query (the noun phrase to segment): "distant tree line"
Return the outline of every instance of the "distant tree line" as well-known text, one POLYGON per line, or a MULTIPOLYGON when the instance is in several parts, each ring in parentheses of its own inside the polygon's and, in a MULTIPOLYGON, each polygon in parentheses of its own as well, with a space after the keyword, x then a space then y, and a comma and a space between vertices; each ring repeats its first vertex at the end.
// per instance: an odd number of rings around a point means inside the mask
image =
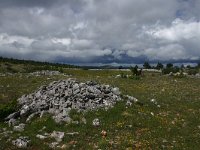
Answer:
POLYGON ((0 66, 2 63, 3 67, 1 65, 0 68, 0 72, 8 72, 12 73, 23 72, 27 72, 27 73, 36 71, 47 70, 53 70, 63 72, 63 69, 66 68, 78 68, 78 66, 71 65, 67 64, 55 63, 46 62, 42 62, 30 60, 21 60, 17 59, 9 58, 0 57, 0 66), (15 67, 18 65, 20 65, 20 67, 15 67))
POLYGON ((58 63, 43 62, 31 60, 23 60, 11 58, 0 57, 0 62, 6 62, 14 64, 26 64, 38 66, 36 65, 41 66, 39 65, 53 66, 60 67, 71 68, 78 68, 78 66, 66 64, 58 63))
MULTIPOLYGON (((160 62, 157 63, 157 65, 153 66, 150 65, 149 62, 145 61, 142 68, 139 68, 136 64, 133 68, 133 66, 130 67, 131 74, 132 73, 131 77, 135 79, 140 79, 141 75, 142 77, 143 75, 142 69, 154 69, 161 70, 162 72, 162 74, 172 74, 170 73, 174 74, 179 73, 179 76, 184 76, 183 73, 186 73, 190 75, 197 75, 195 74, 200 73, 200 63, 199 63, 195 66, 193 66, 193 67, 189 65, 185 66, 184 65, 178 66, 174 66, 173 63, 168 63, 165 65, 164 65, 160 62)), ((124 78, 122 77, 126 78, 126 76, 122 74, 121 77, 124 78)))
POLYGON ((145 61, 147 62, 144 62, 143 67, 145 69, 155 69, 162 70, 162 73, 165 74, 173 73, 182 72, 186 72, 190 75, 192 75, 198 73, 199 73, 200 67, 200 62, 195 66, 193 67, 189 65, 185 66, 184 65, 178 66, 174 66, 173 63, 167 63, 165 67, 162 63, 158 62, 156 66, 152 66, 148 63, 150 62, 145 61))

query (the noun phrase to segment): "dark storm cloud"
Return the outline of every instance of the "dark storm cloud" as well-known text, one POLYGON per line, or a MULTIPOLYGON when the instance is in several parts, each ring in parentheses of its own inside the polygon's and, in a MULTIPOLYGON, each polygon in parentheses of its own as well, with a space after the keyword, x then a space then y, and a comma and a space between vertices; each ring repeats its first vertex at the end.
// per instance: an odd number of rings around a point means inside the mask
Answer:
POLYGON ((0 6, 3 7, 44 7, 48 8, 46 7, 51 7, 55 5, 63 5, 61 4, 66 3, 72 6, 74 6, 79 1, 80 4, 81 1, 79 0, 72 0, 74 1, 68 0, 1 0, 0 2, 0 6))
POLYGON ((77 63, 126 63, 141 62, 145 60, 154 61, 165 61, 169 60, 173 61, 184 60, 198 60, 200 56, 200 21, 199 23, 200 16, 199 12, 200 6, 200 0, 168 0, 166 1, 156 0, 69 0, 2 0, 0 3, 0 55, 2 56, 51 61, 61 61, 77 63))
POLYGON ((58 2, 60 2, 60 0, 55 0, 57 1, 53 0, 1 0, 0 2, 0 6, 1 8, 5 7, 3 8, 19 7, 50 7, 57 3, 58 2))

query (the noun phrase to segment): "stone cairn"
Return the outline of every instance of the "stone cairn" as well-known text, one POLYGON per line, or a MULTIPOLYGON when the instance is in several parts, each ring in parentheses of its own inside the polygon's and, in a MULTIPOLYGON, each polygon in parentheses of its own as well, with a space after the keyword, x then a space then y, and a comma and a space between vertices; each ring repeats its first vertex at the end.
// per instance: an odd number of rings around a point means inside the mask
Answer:
POLYGON ((70 79, 65 80, 55 81, 51 83, 47 86, 43 86, 33 93, 28 95, 24 95, 18 99, 18 103, 20 107, 19 111, 16 112, 9 115, 5 120, 9 122, 14 120, 18 118, 25 118, 27 123, 36 115, 42 117, 43 114, 46 113, 52 114, 53 118, 57 123, 64 122, 71 122, 71 118, 69 117, 69 113, 72 108, 78 111, 82 111, 95 110, 99 108, 104 108, 106 109, 112 107, 116 102, 121 100, 119 88, 115 87, 112 87, 108 85, 100 85, 95 82, 91 81, 84 82, 86 83, 79 82, 75 79, 70 79))

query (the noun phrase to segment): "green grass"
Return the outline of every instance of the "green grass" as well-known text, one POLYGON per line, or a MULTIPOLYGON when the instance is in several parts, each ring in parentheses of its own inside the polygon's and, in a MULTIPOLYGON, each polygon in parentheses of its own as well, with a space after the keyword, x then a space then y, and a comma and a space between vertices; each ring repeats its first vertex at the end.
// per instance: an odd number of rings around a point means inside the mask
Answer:
MULTIPOLYGON (((94 80, 100 83, 119 87, 123 94, 132 95, 145 105, 134 104, 130 107, 126 108, 124 101, 117 103, 115 107, 107 111, 103 110, 98 110, 84 114, 73 111, 70 116, 75 120, 80 121, 83 116, 87 119, 87 124, 63 124, 61 125, 57 124, 47 115, 41 119, 37 118, 27 125, 24 132, 20 134, 30 136, 32 143, 29 149, 48 149, 47 143, 54 140, 50 138, 42 141, 35 137, 38 132, 43 126, 47 127, 42 133, 46 132, 50 133, 54 130, 68 132, 79 132, 79 135, 70 136, 66 135, 63 141, 60 145, 65 144, 67 145, 67 149, 192 149, 200 149, 200 128, 197 126, 200 126, 200 87, 199 89, 200 79, 192 78, 178 78, 163 76, 156 73, 145 73, 145 76, 139 80, 119 78, 115 78, 116 75, 121 73, 120 71, 108 70, 90 71, 92 70, 83 70, 65 69, 64 71, 68 74, 72 74, 72 77, 81 81, 94 80), (95 118, 99 118, 101 123, 100 127, 92 127, 92 120, 95 118), (105 139, 100 135, 102 130, 107 131, 107 136, 105 139), (156 99, 161 108, 149 101, 152 99, 156 99), (74 147, 72 143, 76 143, 74 147)), ((47 77, 34 77, 26 78, 26 74, 21 77, 20 76, 10 77, 0 77, 0 88, 0 102, 4 104, 20 96, 25 93, 29 93, 33 91, 43 84, 47 84, 51 81, 67 77, 59 76, 51 77, 51 80, 47 80, 47 77)), ((15 149, 11 144, 6 143, 6 138, 0 141, 1 149, 15 149)), ((14 133, 9 137, 17 137, 19 133, 14 133)), ((7 126, 3 123, 0 123, 0 127, 7 126)), ((123 72, 126 73, 130 74, 130 72, 123 72)))
POLYGON ((52 81, 67 78, 63 76, 41 76, 37 77, 35 76, 31 76, 27 74, 15 74, 17 75, 2 77, 0 77, 0 100, 1 104, 4 103, 6 103, 12 100, 14 100, 23 95, 23 94, 27 94, 34 91, 42 85, 50 83, 52 81))

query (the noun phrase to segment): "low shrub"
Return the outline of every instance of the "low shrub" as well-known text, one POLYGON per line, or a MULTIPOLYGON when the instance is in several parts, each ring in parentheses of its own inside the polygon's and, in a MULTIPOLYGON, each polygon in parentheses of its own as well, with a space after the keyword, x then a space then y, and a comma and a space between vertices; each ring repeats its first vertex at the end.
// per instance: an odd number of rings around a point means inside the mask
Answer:
POLYGON ((189 69, 188 72, 189 75, 197 75, 195 74, 199 73, 198 69, 189 69))
POLYGON ((172 72, 172 73, 176 73, 180 71, 181 70, 177 67, 167 67, 169 68, 164 68, 162 71, 163 74, 168 74, 172 72))
POLYGON ((5 117, 6 117, 10 114, 16 111, 17 109, 17 101, 15 100, 12 101, 6 104, 0 104, 0 121, 3 121, 5 117))
POLYGON ((127 78, 127 75, 122 72, 123 73, 120 73, 121 78, 127 78))
POLYGON ((136 80, 140 80, 142 78, 139 76, 131 76, 130 79, 136 80))
POLYGON ((142 69, 139 70, 137 65, 134 67, 130 67, 130 70, 132 74, 132 76, 141 76, 142 74, 142 69))

